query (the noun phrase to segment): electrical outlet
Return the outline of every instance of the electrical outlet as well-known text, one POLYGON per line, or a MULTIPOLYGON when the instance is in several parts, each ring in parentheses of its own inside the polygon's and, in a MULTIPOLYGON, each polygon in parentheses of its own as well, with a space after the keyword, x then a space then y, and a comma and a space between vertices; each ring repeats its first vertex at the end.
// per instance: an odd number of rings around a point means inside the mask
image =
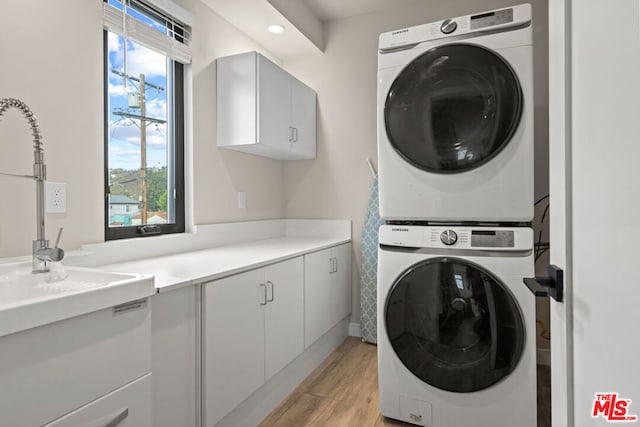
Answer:
POLYGON ((47 213, 66 213, 66 183, 47 182, 46 181, 45 198, 45 205, 47 213))
POLYGON ((241 209, 246 209, 246 192, 242 191, 241 191, 239 192, 238 193, 238 208, 241 209))

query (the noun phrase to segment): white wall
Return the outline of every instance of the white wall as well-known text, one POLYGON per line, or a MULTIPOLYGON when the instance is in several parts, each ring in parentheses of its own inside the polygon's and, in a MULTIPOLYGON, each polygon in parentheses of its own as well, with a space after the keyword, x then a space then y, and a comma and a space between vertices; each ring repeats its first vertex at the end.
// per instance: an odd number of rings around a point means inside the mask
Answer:
MULTIPOLYGON (((318 156, 315 161, 291 162, 285 165, 285 189, 286 216, 290 218, 351 218, 353 222, 354 246, 352 322, 359 323, 359 281, 360 237, 371 186, 371 175, 364 159, 369 156, 376 164, 376 102, 377 46, 379 33, 450 17, 474 13, 516 4, 513 0, 485 0, 471 2, 467 0, 419 0, 406 7, 363 15, 327 23, 325 27, 326 47, 325 54, 319 57, 306 57, 286 61, 283 66, 318 92, 318 156)), ((547 120, 547 0, 532 1, 534 18, 535 105, 536 155, 536 195, 545 195, 548 189, 546 148, 548 131, 547 120)))
MULTIPOLYGON (((53 2, 23 0, 18 2, 3 2, 0 6, 0 98, 17 97, 25 101, 33 110, 41 125, 49 180, 67 183, 67 214, 47 215, 47 238, 54 240, 58 227, 65 226, 62 247, 68 250, 85 243, 103 241, 103 149, 103 51, 102 0, 61 0, 53 2)), ((194 216, 196 224, 283 217, 283 166, 281 162, 215 148, 215 57, 256 49, 268 56, 273 56, 197 0, 185 0, 180 3, 195 15, 193 75, 194 154, 194 216), (237 210, 236 191, 247 191, 247 210, 237 210)), ((28 255, 36 232, 35 205, 35 184, 30 181, 0 177, 0 257, 28 255)), ((31 173, 33 160, 31 138, 25 121, 17 112, 9 111, 0 122, 0 172, 31 173)))

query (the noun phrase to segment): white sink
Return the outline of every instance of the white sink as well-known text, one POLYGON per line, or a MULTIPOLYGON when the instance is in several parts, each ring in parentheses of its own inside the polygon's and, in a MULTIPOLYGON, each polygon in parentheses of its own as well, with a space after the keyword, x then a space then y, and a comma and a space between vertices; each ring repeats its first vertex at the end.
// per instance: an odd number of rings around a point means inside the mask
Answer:
POLYGON ((105 272, 100 270, 77 267, 63 267, 59 264, 53 264, 52 271, 47 273, 31 274, 31 263, 0 264, 0 336, 76 316, 152 295, 155 291, 153 276, 140 274, 105 272))

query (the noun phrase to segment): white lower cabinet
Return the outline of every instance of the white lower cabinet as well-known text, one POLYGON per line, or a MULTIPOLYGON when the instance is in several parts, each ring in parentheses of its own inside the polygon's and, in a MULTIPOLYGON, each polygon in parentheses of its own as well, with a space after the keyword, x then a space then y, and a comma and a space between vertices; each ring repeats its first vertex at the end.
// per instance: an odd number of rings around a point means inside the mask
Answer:
POLYGON ((213 426, 281 369, 303 352, 303 283, 304 277, 302 256, 262 268, 211 282, 203 285, 203 402, 204 426, 213 426))
MULTIPOLYGON (((61 418, 98 399, 102 398, 151 372, 150 354, 151 350, 150 315, 148 300, 144 299, 0 337, 0 426, 23 427, 43 426, 56 420, 61 422, 55 426, 75 426, 82 427, 94 425, 71 418, 63 423, 61 418)), ((135 423, 119 424, 96 424, 104 426, 123 426, 150 427, 150 395, 148 386, 144 385, 144 393, 132 400, 131 404, 115 405, 112 413, 110 409, 103 414, 95 414, 99 419, 112 415, 115 411, 129 407, 131 415, 135 411, 135 423)), ((128 392, 120 396, 134 396, 128 392)))
POLYGON ((305 268, 305 297, 304 301, 305 323, 305 348, 307 348, 344 318, 351 312, 351 244, 348 243, 308 254, 304 256, 305 268))
POLYGON ((152 320, 151 324, 153 388, 152 395, 153 427, 194 427, 198 424, 197 417, 197 378, 199 374, 197 361, 199 357, 198 345, 199 341, 199 286, 187 286, 175 290, 163 291, 150 298, 152 309, 152 320))
POLYGON ((45 425, 44 427, 127 427, 152 426, 151 405, 151 373, 87 405, 51 423, 45 425))

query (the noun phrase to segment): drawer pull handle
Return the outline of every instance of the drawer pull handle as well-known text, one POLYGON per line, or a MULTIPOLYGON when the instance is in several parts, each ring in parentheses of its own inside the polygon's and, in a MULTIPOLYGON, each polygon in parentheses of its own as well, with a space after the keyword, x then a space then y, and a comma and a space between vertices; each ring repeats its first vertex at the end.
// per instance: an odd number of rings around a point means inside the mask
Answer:
POLYGON ((109 422, 104 426, 107 427, 116 427, 128 417, 129 413, 129 412, 128 408, 126 408, 109 422))

